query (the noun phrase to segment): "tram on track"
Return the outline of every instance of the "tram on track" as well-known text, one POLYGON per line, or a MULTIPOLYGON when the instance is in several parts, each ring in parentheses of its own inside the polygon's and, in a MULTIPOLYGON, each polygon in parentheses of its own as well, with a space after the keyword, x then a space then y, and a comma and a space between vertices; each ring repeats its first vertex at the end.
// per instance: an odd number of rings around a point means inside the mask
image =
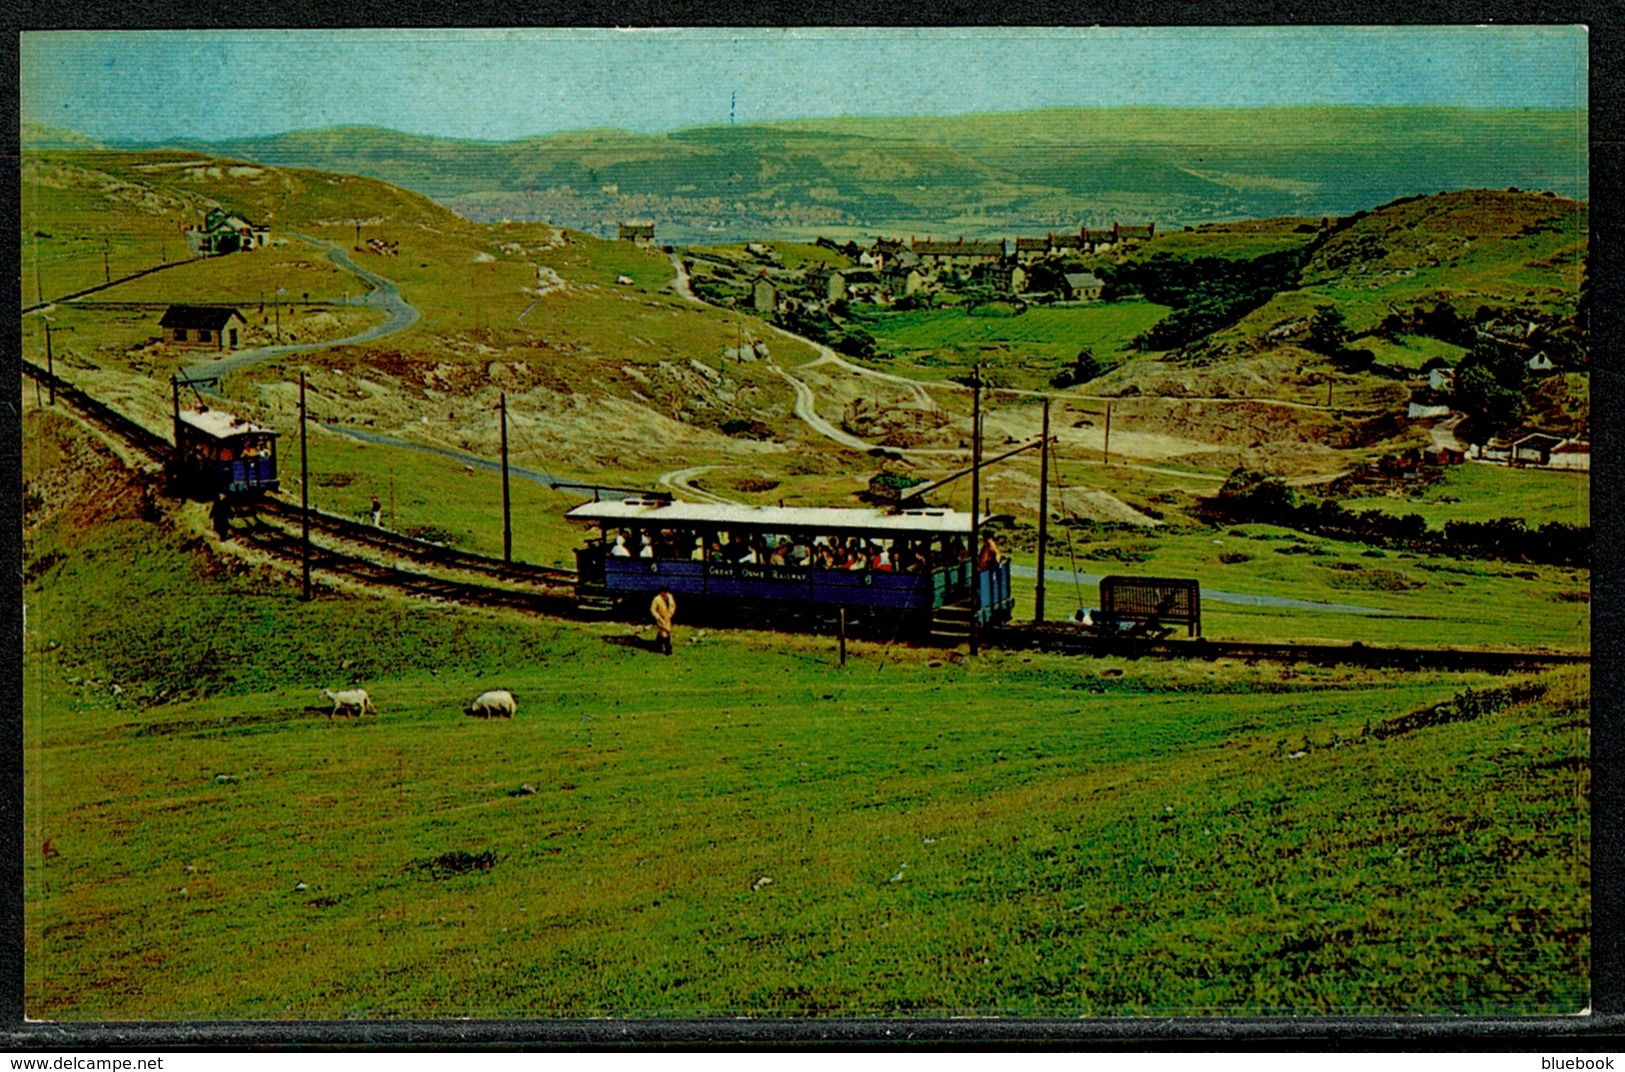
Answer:
MULTIPOLYGON (((585 546, 576 550, 579 598, 618 600, 663 590, 708 601, 799 605, 830 610, 841 607, 896 612, 924 624, 946 609, 973 615, 982 626, 1007 623, 1013 608, 1009 561, 974 561, 969 516, 942 507, 900 510, 719 505, 635 497, 586 503, 570 509, 565 517, 598 527, 585 546)), ((984 514, 982 524, 996 519, 984 514)))
POLYGON ((239 498, 276 490, 280 486, 277 471, 277 431, 223 411, 205 407, 182 409, 177 406, 174 416, 174 439, 173 472, 179 491, 202 498, 214 498, 221 495, 239 498))

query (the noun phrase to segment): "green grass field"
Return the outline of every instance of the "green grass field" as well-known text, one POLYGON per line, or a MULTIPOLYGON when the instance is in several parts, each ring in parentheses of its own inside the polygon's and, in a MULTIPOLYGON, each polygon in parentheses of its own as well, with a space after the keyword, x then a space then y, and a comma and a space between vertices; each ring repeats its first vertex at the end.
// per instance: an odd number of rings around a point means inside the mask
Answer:
POLYGON ((1346 507, 1355 510, 1376 509, 1395 514, 1419 514, 1435 529, 1450 521, 1483 521, 1506 517, 1523 518, 1532 528, 1551 521, 1584 526, 1590 525, 1590 486, 1589 474, 1512 468, 1503 465, 1469 464, 1448 467, 1443 478, 1413 497, 1404 499, 1381 496, 1364 496, 1341 500, 1346 507))
MULTIPOLYGON (((252 594, 233 583, 236 657, 273 666, 248 692, 133 710, 68 677, 58 655, 35 656, 30 667, 31 842, 58 854, 29 857, 29 1012, 46 1017, 960 1014, 1485 1013, 1574 1011, 1586 1002, 1588 850, 1584 798, 1583 676, 1547 676, 1548 698, 1469 724, 1380 739, 1363 730, 1493 681, 1273 668, 1137 666, 992 653, 972 665, 858 643, 843 671, 829 639, 681 634, 673 661, 611 642, 625 627, 578 628, 345 599, 300 608, 287 591, 252 594), (384 711, 378 721, 325 720, 307 683, 367 683, 384 711), (476 723, 456 711, 479 688, 501 684, 522 698, 514 723, 476 723)), ((76 642, 46 613, 38 635, 76 642)), ((126 646, 151 654, 140 631, 122 630, 126 646)))
MULTIPOLYGON (((860 639, 841 668, 831 635, 700 631, 679 610, 678 655, 666 660, 627 638, 637 627, 575 624, 324 591, 306 605, 289 576, 213 554, 197 503, 155 524, 138 519, 138 494, 107 466, 86 466, 83 442, 65 421, 30 411, 25 657, 26 1007, 41 1019, 645 1015, 907 1015, 1508 1014, 1576 1012, 1589 1002, 1589 689, 1583 670, 1510 678, 1218 663, 1123 662, 987 650, 980 658, 860 639), (328 721, 317 687, 367 686, 382 715, 328 721), (512 723, 467 720, 458 707, 485 687, 510 687, 521 703, 512 723)), ((1471 589, 1510 608, 1517 587, 1462 573, 1471 589)), ((1263 550, 1286 542, 1262 529, 1235 545, 1263 550)))
POLYGON ((888 370, 934 380, 965 373, 980 359, 1000 371, 1004 386, 1023 387, 1047 386, 1051 376, 1087 347, 1108 365, 1124 355, 1131 340, 1167 313, 1166 307, 1146 302, 1118 302, 1064 307, 1030 307, 1018 316, 971 316, 962 308, 888 312, 854 307, 853 322, 875 337, 878 352, 889 359, 888 370))

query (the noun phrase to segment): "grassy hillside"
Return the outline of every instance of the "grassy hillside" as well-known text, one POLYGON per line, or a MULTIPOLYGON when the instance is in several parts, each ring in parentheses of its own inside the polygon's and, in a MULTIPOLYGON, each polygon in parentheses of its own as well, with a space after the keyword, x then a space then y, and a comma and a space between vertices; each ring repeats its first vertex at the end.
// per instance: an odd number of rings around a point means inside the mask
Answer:
MULTIPOLYGON (((665 460, 655 472, 758 446, 721 433, 730 419, 792 433, 788 386, 760 364, 734 364, 725 380, 707 379, 725 348, 765 333, 752 318, 701 308, 670 293, 673 267, 662 253, 536 224, 483 225, 461 218, 424 197, 375 180, 271 167, 180 152, 150 153, 30 153, 24 158, 23 221, 31 229, 21 267, 24 290, 54 297, 102 282, 104 239, 112 277, 176 261, 184 247, 183 228, 197 225, 208 208, 220 204, 270 228, 273 244, 267 249, 191 262, 125 282, 53 311, 58 362, 90 387, 128 400, 127 408, 162 428, 167 374, 202 357, 157 343, 157 318, 170 302, 232 304, 249 317, 251 345, 272 342, 280 321, 283 341, 305 342, 349 334, 381 315, 346 305, 363 287, 305 237, 341 248, 360 265, 393 281, 422 316, 411 329, 373 345, 270 360, 238 374, 228 389, 245 411, 282 428, 296 420, 293 384, 301 367, 311 367, 328 419, 433 445, 494 456, 495 428, 483 419, 505 389, 518 420, 546 411, 568 418, 573 427, 532 434, 550 447, 550 469, 616 482, 665 460), (361 238, 399 242, 398 257, 353 250, 359 224, 361 238)), ((775 336, 771 354, 791 364, 812 356, 813 350, 775 336)), ((44 329, 30 321, 25 336, 28 356, 44 361, 44 329)))
POLYGON ((267 163, 369 175, 418 190, 480 219, 541 219, 601 234, 619 217, 654 215, 663 237, 682 242, 848 235, 881 231, 988 234, 1154 219, 1166 224, 1253 217, 1340 215, 1416 192, 1515 185, 1586 198, 1586 116, 1581 112, 1494 109, 1305 107, 1286 109, 1074 109, 966 117, 848 119, 690 129, 655 136, 593 130, 501 143, 426 138, 373 129, 340 128, 192 147, 267 163))
POLYGON ((678 654, 667 661, 628 641, 625 625, 578 626, 457 607, 327 595, 303 605, 289 580, 216 554, 200 508, 163 506, 154 522, 118 465, 62 416, 26 413, 25 890, 28 1014, 48 1019, 646 1015, 856 1015, 1569 1014, 1590 1003, 1589 685, 1583 671, 1503 678, 1211 663, 1153 664, 987 651, 979 660, 859 641, 843 670, 827 636, 697 632, 679 612, 678 654), (317 686, 366 685, 382 714, 328 722, 317 686), (473 722, 457 708, 487 686, 512 688, 521 706, 513 722, 473 722))

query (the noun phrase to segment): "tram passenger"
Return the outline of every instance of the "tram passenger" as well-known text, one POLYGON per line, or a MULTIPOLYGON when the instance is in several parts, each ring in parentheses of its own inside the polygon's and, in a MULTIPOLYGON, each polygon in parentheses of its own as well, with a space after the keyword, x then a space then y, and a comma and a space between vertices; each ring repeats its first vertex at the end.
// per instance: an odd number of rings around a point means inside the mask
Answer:
POLYGON ((882 545, 878 547, 873 560, 873 568, 878 571, 887 572, 893 572, 893 563, 889 552, 887 548, 882 545))
POLYGON ((869 559, 866 550, 860 541, 854 540, 849 548, 845 568, 852 571, 866 570, 869 565, 869 559))
POLYGON ((775 567, 784 567, 788 565, 789 537, 777 537, 768 558, 768 564, 775 567))
POLYGON ((638 556, 641 559, 654 559, 654 550, 649 532, 644 531, 640 537, 640 548, 638 556))
POLYGON ((708 562, 720 563, 726 561, 722 543, 718 539, 714 538, 710 543, 707 555, 708 562))
POLYGON ((615 537, 614 545, 609 552, 611 556, 618 557, 631 557, 631 554, 626 545, 627 534, 623 532, 615 537))
POLYGON ((993 536, 989 533, 984 539, 976 567, 978 571, 984 571, 995 567, 1003 561, 1002 553, 993 536))
POLYGON ((703 537, 696 536, 694 540, 694 546, 692 551, 689 556, 690 561, 703 562, 706 558, 706 552, 705 543, 703 537))
POLYGON ((805 540, 796 539, 793 543, 788 555, 789 563, 796 567, 807 567, 811 560, 811 550, 805 540))

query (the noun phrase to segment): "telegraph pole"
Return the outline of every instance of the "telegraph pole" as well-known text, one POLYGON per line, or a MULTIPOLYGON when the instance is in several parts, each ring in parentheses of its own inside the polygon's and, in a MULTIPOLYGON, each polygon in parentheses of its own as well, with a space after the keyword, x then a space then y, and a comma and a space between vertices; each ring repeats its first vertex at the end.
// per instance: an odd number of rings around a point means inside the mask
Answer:
POLYGON ((970 539, 971 615, 968 640, 969 655, 974 656, 978 654, 978 621, 980 586, 976 568, 978 552, 980 491, 981 441, 981 390, 982 386, 981 367, 977 364, 973 374, 973 401, 972 480, 970 539))
POLYGON ((104 237, 104 247, 103 251, 104 259, 104 283, 110 283, 109 241, 104 237))
POLYGON ((48 380, 47 381, 49 404, 54 406, 54 363, 52 347, 51 321, 44 318, 42 313, 42 319, 45 329, 48 380))
POLYGON ((1048 505, 1048 473, 1050 418, 1050 401, 1047 397, 1043 402, 1042 442, 1040 448, 1040 490, 1034 621, 1039 622, 1045 621, 1045 575, 1048 505))
POLYGON ((1104 465, 1110 466, 1109 440, 1111 425, 1111 404, 1108 400, 1106 408, 1106 416, 1104 438, 1104 465))
POLYGON ((301 505, 302 579, 302 601, 311 601, 311 576, 309 530, 308 480, 308 461, 306 437, 306 374, 301 370, 300 378, 299 412, 300 424, 301 505))
POLYGON ((511 527, 507 422, 505 392, 501 392, 500 397, 501 429, 501 461, 502 483, 503 525, 503 554, 504 562, 511 562, 511 527))

